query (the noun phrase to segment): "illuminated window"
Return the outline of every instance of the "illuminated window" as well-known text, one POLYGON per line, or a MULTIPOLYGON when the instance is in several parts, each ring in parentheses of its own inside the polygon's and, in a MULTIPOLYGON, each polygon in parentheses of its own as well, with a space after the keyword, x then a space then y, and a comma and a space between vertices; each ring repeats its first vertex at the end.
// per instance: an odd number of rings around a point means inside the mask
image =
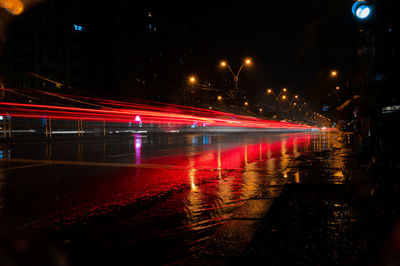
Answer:
POLYGON ((84 30, 83 26, 75 24, 72 26, 74 26, 74 30, 77 31, 83 31, 84 30))

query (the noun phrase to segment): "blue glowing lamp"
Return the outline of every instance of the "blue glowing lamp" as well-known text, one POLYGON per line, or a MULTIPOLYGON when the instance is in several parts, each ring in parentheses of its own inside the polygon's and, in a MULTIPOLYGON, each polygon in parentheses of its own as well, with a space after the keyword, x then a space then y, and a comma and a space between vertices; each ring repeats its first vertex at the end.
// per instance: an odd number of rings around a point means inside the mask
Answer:
POLYGON ((352 8, 352 12, 357 18, 362 19, 366 19, 371 13, 371 8, 369 4, 368 4, 364 1, 357 1, 353 4, 352 8))

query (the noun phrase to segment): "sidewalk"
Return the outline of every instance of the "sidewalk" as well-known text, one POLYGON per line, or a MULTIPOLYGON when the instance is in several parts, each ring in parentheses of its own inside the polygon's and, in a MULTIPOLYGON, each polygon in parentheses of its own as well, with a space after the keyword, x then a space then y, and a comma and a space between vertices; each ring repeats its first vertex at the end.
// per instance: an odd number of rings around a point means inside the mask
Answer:
POLYGON ((222 226, 213 236, 202 252, 187 264, 203 265, 207 264, 220 265, 294 265, 400 265, 400 167, 392 162, 388 164, 384 162, 359 160, 349 156, 340 158, 340 148, 326 153, 315 153, 299 158, 298 163, 290 168, 287 173, 299 173, 303 179, 299 181, 299 174, 293 176, 276 197, 264 202, 264 207, 251 208, 255 199, 251 199, 243 207, 254 211, 247 216, 236 220, 237 213, 243 213, 242 207, 233 215, 233 219, 227 222, 228 226, 222 226), (341 169, 342 177, 334 166, 336 159, 341 159, 344 163, 341 169), (265 215, 253 216, 260 208, 264 210, 265 215))

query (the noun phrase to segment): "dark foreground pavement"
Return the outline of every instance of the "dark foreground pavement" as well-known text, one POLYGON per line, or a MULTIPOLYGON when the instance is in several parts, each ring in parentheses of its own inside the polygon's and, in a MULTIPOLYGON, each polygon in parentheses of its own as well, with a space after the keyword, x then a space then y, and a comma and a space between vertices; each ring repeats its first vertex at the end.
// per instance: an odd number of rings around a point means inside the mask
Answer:
POLYGON ((134 136, 126 139, 99 141, 16 144, 3 148, 0 174, 0 265, 157 265, 161 264, 214 265, 287 265, 295 264, 320 265, 345 264, 394 265, 398 262, 400 231, 397 225, 400 214, 399 183, 399 165, 394 152, 371 160, 361 152, 355 152, 351 140, 355 135, 336 132, 323 132, 315 134, 241 135, 186 135, 155 138, 150 136, 134 136))
POLYGON ((299 164, 291 168, 300 170, 301 175, 307 177, 302 183, 293 179, 283 187, 280 195, 262 195, 258 198, 254 198, 237 211, 229 221, 216 232, 204 249, 198 256, 186 264, 193 265, 322 265, 400 265, 400 164, 391 158, 383 157, 369 159, 363 155, 347 161, 343 157, 344 165, 342 172, 346 178, 345 182, 340 183, 320 182, 322 176, 328 177, 335 174, 329 166, 330 162, 324 161, 329 158, 328 154, 313 153, 305 158, 299 158, 299 164), (254 202, 260 203, 260 199, 265 200, 262 208, 254 202), (247 215, 239 215, 245 211, 247 215))

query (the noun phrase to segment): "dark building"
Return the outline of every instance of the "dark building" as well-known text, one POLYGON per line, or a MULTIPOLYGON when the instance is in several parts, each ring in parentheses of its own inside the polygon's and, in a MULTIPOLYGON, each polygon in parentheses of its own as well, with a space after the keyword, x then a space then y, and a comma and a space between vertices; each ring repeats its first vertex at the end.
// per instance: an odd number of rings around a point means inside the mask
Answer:
POLYGON ((187 85, 187 75, 201 71, 205 56, 201 40, 198 34, 178 19, 171 19, 171 12, 163 12, 162 6, 156 9, 138 4, 134 1, 123 0, 112 4, 103 0, 97 2, 74 0, 67 1, 49 0, 33 6, 12 19, 2 39, 2 50, 0 79, 6 87, 45 89, 64 88, 74 93, 78 91, 96 95, 126 96, 154 100, 181 103, 183 87, 187 85))

